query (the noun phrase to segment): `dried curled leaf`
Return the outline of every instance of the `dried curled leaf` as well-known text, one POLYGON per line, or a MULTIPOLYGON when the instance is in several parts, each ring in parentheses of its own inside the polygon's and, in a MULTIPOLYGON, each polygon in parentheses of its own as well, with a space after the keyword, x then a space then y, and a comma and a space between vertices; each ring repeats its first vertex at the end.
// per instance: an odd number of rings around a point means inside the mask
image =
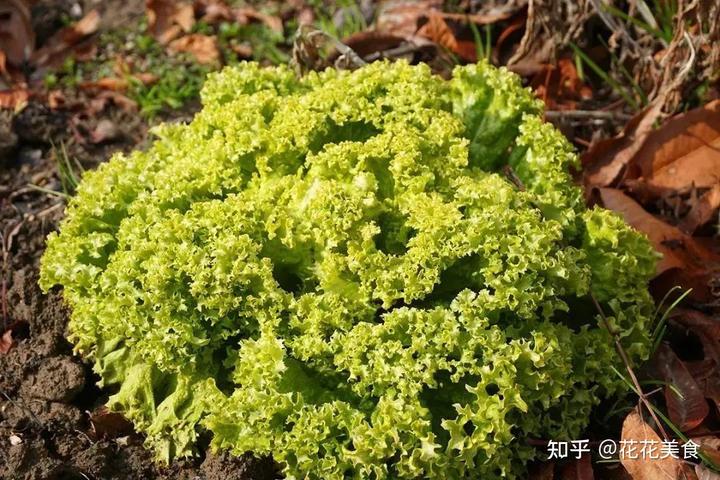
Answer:
MULTIPOLYGON (((670 456, 666 458, 650 458, 646 456, 636 455, 633 459, 629 454, 619 458, 622 464, 634 480, 656 480, 660 479, 675 480, 685 480, 683 463, 678 459, 670 456)), ((621 440, 634 441, 639 445, 644 441, 659 445, 662 441, 658 435, 642 418, 636 411, 632 411, 624 420, 621 440)))
POLYGON ((148 21, 148 31, 156 40, 165 45, 185 32, 186 33, 190 31, 195 23, 194 9, 192 3, 173 0, 146 0, 146 13, 148 21))
POLYGON ((20 66, 23 62, 27 61, 34 50, 35 40, 35 35, 31 24, 30 5, 28 0, 0 0, 0 48, 9 63, 16 66, 20 66))
POLYGON ((96 32, 100 24, 101 17, 97 10, 92 10, 76 23, 61 30, 48 40, 43 47, 34 52, 32 56, 32 62, 37 69, 43 69, 56 66, 62 63, 67 57, 78 49, 82 52, 88 46, 81 43, 96 32))
POLYGON ((172 41, 169 45, 170 51, 177 52, 184 52, 192 54, 199 63, 204 64, 210 64, 217 63, 221 57, 216 37, 199 34, 190 34, 172 41))

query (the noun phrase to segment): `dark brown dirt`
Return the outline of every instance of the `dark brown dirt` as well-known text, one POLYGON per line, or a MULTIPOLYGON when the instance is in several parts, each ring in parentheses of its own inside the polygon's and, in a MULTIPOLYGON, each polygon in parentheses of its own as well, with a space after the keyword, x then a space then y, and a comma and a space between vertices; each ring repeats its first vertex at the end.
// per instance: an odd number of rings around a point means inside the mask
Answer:
MULTIPOLYGON (((0 342, 0 479, 14 480, 127 479, 236 480, 269 480, 277 477, 273 461, 200 452, 197 458, 177 461, 168 466, 155 464, 151 453, 142 447, 143 439, 120 419, 97 413, 107 399, 107 393, 98 388, 90 366, 72 353, 72 347, 65 338, 68 314, 60 292, 42 293, 37 285, 39 264, 47 234, 56 228, 64 210, 64 199, 27 186, 34 183, 50 190, 61 190, 52 146, 65 144, 70 157, 78 159, 85 168, 92 168, 116 150, 129 150, 144 142, 146 126, 137 117, 129 119, 127 113, 111 110, 103 113, 101 117, 133 128, 110 143, 98 146, 81 144, 68 126, 72 113, 51 110, 38 104, 32 104, 17 115, 0 115, 0 210, 0 252, 5 251, 0 288, 0 338, 9 331, 13 339, 6 354, 7 338, 0 342)), ((84 119, 90 129, 101 118, 84 119)))

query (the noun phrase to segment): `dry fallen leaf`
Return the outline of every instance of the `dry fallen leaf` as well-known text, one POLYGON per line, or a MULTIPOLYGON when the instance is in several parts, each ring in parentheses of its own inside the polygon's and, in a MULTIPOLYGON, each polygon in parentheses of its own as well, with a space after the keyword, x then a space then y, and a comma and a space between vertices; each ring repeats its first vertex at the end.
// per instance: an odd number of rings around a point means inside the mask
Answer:
POLYGON ((715 370, 720 363, 720 318, 713 317, 704 314, 696 310, 682 309, 678 309, 671 318, 672 323, 689 330, 697 336, 703 345, 703 352, 706 358, 711 358, 714 362, 713 370, 715 370))
POLYGON ((672 283, 667 288, 677 285, 687 288, 694 288, 690 298, 702 302, 709 302, 713 300, 711 285, 720 275, 720 256, 707 248, 694 238, 675 227, 670 225, 648 213, 642 206, 619 190, 610 188, 598 188, 602 203, 605 207, 621 214, 627 223, 647 235, 656 250, 663 255, 656 268, 656 281, 663 286, 667 282, 672 283))
POLYGON ((670 418, 681 431, 686 432, 699 426, 709 414, 709 406, 698 384, 692 376, 685 365, 669 346, 661 344, 658 348, 655 358, 655 364, 665 382, 673 387, 665 386, 665 398, 670 418))
POLYGON ((101 18, 98 10, 92 10, 76 23, 63 29, 58 32, 45 42, 45 46, 37 50, 32 56, 31 60, 35 67, 40 70, 61 64, 77 48, 82 58, 86 59, 94 54, 94 46, 91 44, 84 44, 86 39, 97 31, 99 27, 101 18))
POLYGON ((133 433, 133 426, 122 414, 109 411, 107 407, 101 406, 90 414, 90 420, 93 434, 95 438, 106 438, 113 439, 133 433))
POLYGON ((206 64, 216 63, 220 57, 220 53, 216 37, 199 34, 192 34, 184 36, 173 41, 169 45, 169 49, 174 52, 184 52, 192 54, 199 63, 206 64))
POLYGON ((394 34, 370 30, 355 33, 342 39, 343 43, 353 50, 361 57, 365 57, 371 54, 383 52, 397 47, 403 43, 404 39, 394 34))
POLYGON ((473 62, 477 60, 477 54, 475 42, 471 40, 461 40, 457 38, 453 30, 448 24, 442 14, 435 12, 428 13, 428 21, 417 31, 417 35, 424 37, 442 46, 455 53, 463 59, 467 61, 473 62))
POLYGON ((14 340, 12 337, 12 329, 8 329, 0 338, 0 353, 3 354, 7 353, 11 349, 14 344, 14 340))
POLYGON ((637 166, 639 179, 655 190, 686 191, 693 187, 700 188, 709 188, 720 181, 720 99, 697 109, 676 116, 668 120, 665 124, 648 135, 640 150, 635 155, 634 162, 637 166))
POLYGON ((48 92, 47 99, 47 103, 50 108, 54 110, 66 106, 66 99, 64 94, 61 90, 57 89, 48 92))
POLYGON ((702 464, 697 464, 699 465, 695 465, 695 473, 698 479, 699 480, 720 480, 720 474, 714 472, 710 470, 702 464))
POLYGON ((716 365, 713 361, 713 374, 699 381, 700 386, 703 390, 705 397, 714 402, 715 406, 720 410, 720 375, 718 375, 716 365))
POLYGON ((89 134, 89 142, 93 144, 99 144, 101 143, 115 140, 122 136, 122 131, 116 123, 108 119, 101 119, 93 130, 89 134))
MULTIPOLYGON (((629 455, 621 456, 620 460, 622 464, 634 480, 678 480, 683 478, 683 463, 678 459, 670 457, 662 459, 643 458, 638 453, 637 458, 629 458, 629 455)), ((661 439, 658 435, 640 416, 634 409, 628 414, 623 423, 621 440, 637 442, 637 446, 643 441, 649 441, 660 445, 661 439)))
POLYGON ((578 101, 592 98, 592 89, 580 79, 574 62, 568 58, 560 58, 556 65, 549 64, 544 66, 542 70, 532 78, 530 85, 544 102, 548 110, 576 110, 578 101))
POLYGON ((700 450, 710 461, 716 465, 720 465, 720 438, 712 435, 706 435, 702 436, 693 436, 692 439, 700 448, 700 450))
POLYGON ((189 3, 172 0, 146 0, 146 14, 148 21, 148 32, 157 40, 162 44, 166 44, 178 37, 184 32, 189 32, 192 28, 195 22, 194 11, 193 5, 189 3))
POLYGON ((681 223, 680 228, 687 233, 692 234, 696 230, 716 218, 719 224, 718 213, 720 206, 720 183, 717 183, 708 191, 703 194, 685 217, 681 223))
POLYGON ((425 17, 431 12, 441 10, 443 2, 440 0, 401 1, 393 1, 381 2, 377 12, 375 23, 375 30, 384 32, 388 32, 411 41, 415 36, 419 26, 418 24, 420 19, 425 17))
POLYGON ((258 21, 264 24, 272 30, 278 33, 283 33, 283 24, 281 19, 276 16, 265 14, 251 7, 243 7, 234 10, 235 21, 243 25, 250 23, 253 21, 258 21))
POLYGON ((658 102, 636 114, 628 123, 619 135, 610 139, 602 140, 591 146, 589 150, 581 156, 584 167, 583 180, 588 192, 594 187, 607 187, 613 185, 624 170, 630 165, 638 151, 642 148, 655 123, 662 115, 662 104, 658 102))
POLYGON ((8 75, 7 64, 7 59, 6 55, 3 50, 0 49, 0 88, 5 88, 4 79, 7 79, 8 75))
POLYGON ((121 93, 109 90, 102 90, 90 100, 87 111, 88 114, 92 116, 104 110, 109 104, 113 104, 123 110, 132 113, 138 110, 137 103, 121 93))
POLYGON ((159 78, 155 75, 150 73, 134 73, 123 78, 113 77, 105 77, 94 81, 81 83, 80 86, 83 89, 90 89, 109 90, 119 92, 126 91, 130 85, 130 76, 145 85, 151 85, 157 82, 159 78))
POLYGON ((610 188, 598 188, 603 205, 607 208, 621 214, 629 225, 646 234, 654 246, 663 256, 657 266, 656 272, 657 276, 673 268, 678 268, 682 269, 696 267, 704 268, 709 260, 718 260, 715 255, 698 243, 691 237, 678 229, 658 219, 643 209, 641 205, 619 190, 610 188))
POLYGON ((371 33, 391 35, 402 40, 416 44, 424 44, 429 40, 448 49, 467 61, 472 62, 477 61, 477 49, 469 28, 470 24, 483 25, 492 24, 510 17, 515 9, 492 9, 476 14, 465 14, 442 12, 443 2, 438 0, 423 0, 419 1, 394 1, 380 2, 373 30, 360 33, 371 33))
POLYGON ((29 59, 34 49, 35 37, 31 22, 30 7, 29 1, 25 0, 0 0, 0 48, 9 63, 16 66, 20 66, 24 62, 29 59))
POLYGON ((13 89, 0 91, 0 109, 8 109, 17 111, 23 108, 27 103, 30 97, 30 91, 25 88, 15 88, 13 89))
POLYGON ((232 8, 228 4, 221 0, 195 0, 194 5, 195 12, 198 12, 202 21, 208 24, 215 24, 221 21, 230 21, 234 19, 232 8))

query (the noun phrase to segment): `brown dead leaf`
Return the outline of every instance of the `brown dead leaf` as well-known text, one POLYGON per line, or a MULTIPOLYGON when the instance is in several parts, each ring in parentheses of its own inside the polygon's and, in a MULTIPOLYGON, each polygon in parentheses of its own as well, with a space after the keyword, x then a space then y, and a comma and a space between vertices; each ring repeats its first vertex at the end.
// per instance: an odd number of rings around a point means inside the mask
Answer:
POLYGON ((443 4, 442 0, 396 1, 382 2, 378 8, 377 15, 375 22, 375 29, 379 31, 392 33, 402 38, 410 40, 415 36, 418 29, 420 19, 425 17, 431 12, 436 12, 440 10, 443 4))
POLYGON ((112 439, 131 434, 133 431, 133 426, 122 414, 109 411, 106 406, 101 406, 90 414, 90 419, 93 436, 98 439, 112 439))
POLYGON ((208 24, 216 24, 222 21, 230 21, 234 20, 234 15, 231 7, 226 3, 221 0, 196 0, 194 3, 194 8, 202 21, 208 24))
POLYGON ((7 78, 8 74, 7 67, 7 59, 6 55, 3 50, 0 50, 0 78, 3 79, 7 78))
POLYGON ((234 15, 237 22, 244 25, 256 21, 263 23, 272 30, 278 33, 283 33, 283 25, 282 21, 279 17, 263 13, 251 7, 242 7, 234 10, 234 15))
MULTIPOLYGON (((683 479, 683 463, 678 459, 670 457, 663 459, 657 459, 643 458, 640 454, 637 458, 629 458, 629 456, 621 456, 620 460, 622 464, 634 480, 658 480, 662 479, 675 480, 683 479)), ((636 445, 643 441, 648 441, 659 444, 662 440, 658 435, 641 417, 636 410, 632 410, 628 415, 623 422, 621 440, 637 442, 636 445)))
POLYGON ((361 33, 372 33, 378 35, 391 35, 396 38, 416 44, 424 44, 429 40, 448 49, 467 61, 473 62, 477 60, 477 52, 475 43, 472 39, 468 25, 473 24, 481 25, 490 24, 509 18, 518 8, 514 7, 503 9, 490 9, 474 14, 447 13, 442 11, 443 2, 438 0, 423 0, 421 1, 396 1, 380 2, 375 21, 375 28, 371 31, 361 33))
POLYGON ((709 414, 709 406, 698 384, 692 376, 683 362, 677 356, 670 347, 662 343, 658 348, 655 358, 655 364, 666 383, 674 387, 665 386, 665 397, 670 418, 684 433, 699 426, 709 414))
POLYGON ((720 379, 717 375, 713 375, 715 376, 710 377, 703 382, 703 391, 705 396, 714 402, 716 408, 720 409, 720 379))
POLYGON ((663 257, 656 267, 657 276, 668 270, 675 268, 681 269, 696 268, 704 269, 708 266, 708 262, 715 262, 720 261, 714 253, 708 250, 688 235, 678 229, 658 219, 646 211, 639 204, 619 190, 608 188, 599 188, 600 196, 605 208, 618 212, 624 217, 625 221, 636 229, 646 234, 657 251, 661 253, 663 257))
POLYGON ((355 33, 343 39, 343 43, 356 52, 359 56, 364 57, 376 52, 383 52, 397 47, 403 43, 404 39, 391 33, 387 33, 373 30, 368 30, 355 33))
POLYGON ((573 110, 577 108, 577 101, 592 99, 592 89, 580 79, 574 61, 568 58, 560 58, 556 65, 545 65, 541 71, 531 79, 530 85, 544 102, 548 110, 573 110))
POLYGON ((130 76, 145 85, 151 85, 159 80, 156 75, 148 73, 136 73, 134 74, 125 76, 124 78, 112 77, 105 77, 94 81, 81 83, 80 86, 83 89, 90 89, 109 90, 119 92, 126 91, 130 85, 130 76))
POLYGON ((111 120, 107 119, 101 119, 93 130, 88 135, 89 142, 93 144, 98 144, 115 140, 119 138, 123 133, 117 124, 111 120))
POLYGON ((647 236, 657 251, 663 256, 657 265, 653 287, 662 295, 677 284, 685 289, 693 288, 689 298, 702 303, 710 303, 716 300, 712 287, 720 277, 720 255, 707 248, 697 239, 668 224, 645 211, 642 206, 619 190, 601 187, 598 191, 602 202, 605 207, 621 214, 627 223, 647 236))
POLYGON ((619 135, 610 139, 602 140, 591 146, 589 150, 581 156, 584 167, 583 180, 588 192, 594 187, 607 187, 613 185, 621 174, 631 163, 644 144, 654 125, 662 115, 662 102, 657 102, 635 115, 628 123, 619 135))
POLYGON ((93 55, 95 50, 94 45, 90 42, 86 43, 87 38, 98 30, 101 18, 98 10, 92 10, 76 23, 61 30, 51 37, 42 48, 38 49, 32 56, 31 61, 36 68, 40 69, 57 66, 63 62, 76 48, 82 58, 87 59, 93 55))
POLYGON ((714 472, 709 469, 702 464, 697 464, 694 469, 698 480, 720 480, 720 474, 714 472))
POLYGON ((213 36, 209 36, 200 34, 190 34, 177 39, 173 41, 168 45, 171 52, 184 52, 192 54, 200 64, 212 64, 218 62, 220 55, 217 39, 213 36))
POLYGON ((192 3, 180 2, 173 0, 146 0, 146 14, 148 21, 148 32, 157 40, 162 44, 167 44, 178 37, 184 32, 189 32, 195 23, 194 9, 192 3))
MULTIPOLYGON (((712 359, 716 365, 720 365, 720 319, 706 315, 696 310, 682 309, 678 309, 671 318, 673 324, 686 328, 698 337, 702 343, 705 356, 712 359)), ((719 405, 720 403, 720 397, 717 398, 719 405)))
POLYGON ((442 46, 455 53, 463 59, 467 61, 473 62, 477 60, 477 55, 475 43, 469 40, 462 40, 457 38, 453 30, 448 24, 442 14, 434 12, 429 13, 427 22, 417 31, 417 35, 424 37, 442 46))
POLYGON ((720 101, 713 101, 707 105, 671 118, 660 128, 649 134, 641 149, 637 152, 634 161, 639 171, 637 176, 651 188, 670 191, 686 191, 693 187, 700 188, 709 188, 720 181, 720 101))
POLYGON ((700 451, 716 465, 720 465, 720 438, 713 435, 706 435, 704 436, 693 436, 691 440, 700 446, 700 451))
POLYGON ((87 112, 91 116, 103 111, 109 104, 113 104, 123 110, 131 113, 136 112, 138 107, 136 102, 127 97, 121 93, 109 90, 102 90, 90 100, 87 112))
POLYGON ((66 99, 64 94, 61 90, 58 89, 48 92, 47 99, 47 103, 50 108, 54 110, 61 108, 66 106, 66 99))
POLYGON ((240 58, 251 58, 253 54, 253 49, 251 45, 247 43, 242 43, 238 44, 235 44, 231 46, 234 53, 240 58))
POLYGON ((12 336, 12 329, 8 329, 0 338, 0 354, 7 354, 14 344, 14 340, 12 336))
POLYGON ((0 109, 7 109, 17 111, 23 108, 27 103, 30 97, 30 91, 25 88, 15 88, 13 89, 0 91, 0 109))
POLYGON ((316 16, 314 9, 310 6, 306 6, 300 10, 300 12, 296 16, 297 21, 300 26, 306 25, 307 26, 311 25, 315 22, 316 16))
POLYGON ((718 210, 720 207, 720 183, 714 185, 711 189, 703 194, 685 217, 679 227, 688 234, 692 234, 696 230, 714 219, 718 219, 718 210))
POLYGON ((4 0, 0 2, 0 48, 9 63, 16 66, 20 66, 29 59, 34 49, 35 43, 35 36, 31 22, 30 3, 26 0, 4 0))
POLYGON ((106 90, 119 91, 125 91, 128 86, 128 82, 126 79, 114 77, 106 77, 90 82, 84 82, 79 85, 83 89, 94 89, 94 88, 106 90))

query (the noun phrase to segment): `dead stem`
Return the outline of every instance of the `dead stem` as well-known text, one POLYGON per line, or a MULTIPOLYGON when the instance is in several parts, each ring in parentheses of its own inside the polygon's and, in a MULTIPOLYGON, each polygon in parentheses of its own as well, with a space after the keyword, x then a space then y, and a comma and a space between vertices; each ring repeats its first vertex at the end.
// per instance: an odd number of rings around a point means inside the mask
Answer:
POLYGON ((555 111, 551 110, 545 112, 546 119, 563 119, 567 118, 574 119, 597 119, 615 121, 613 120, 623 121, 627 121, 633 116, 622 112, 594 110, 563 110, 555 111))
POLYGON ((507 178, 521 191, 525 191, 526 189, 520 178, 519 178, 510 165, 503 166, 503 171, 507 178))
POLYGON ((658 427, 664 439, 667 440, 670 438, 664 428, 654 411, 653 408, 642 389, 628 357, 620 341, 618 334, 611 328, 602 308, 594 295, 590 293, 591 298, 602 319, 604 326, 612 336, 617 350, 626 368, 641 402, 646 408, 658 427))

